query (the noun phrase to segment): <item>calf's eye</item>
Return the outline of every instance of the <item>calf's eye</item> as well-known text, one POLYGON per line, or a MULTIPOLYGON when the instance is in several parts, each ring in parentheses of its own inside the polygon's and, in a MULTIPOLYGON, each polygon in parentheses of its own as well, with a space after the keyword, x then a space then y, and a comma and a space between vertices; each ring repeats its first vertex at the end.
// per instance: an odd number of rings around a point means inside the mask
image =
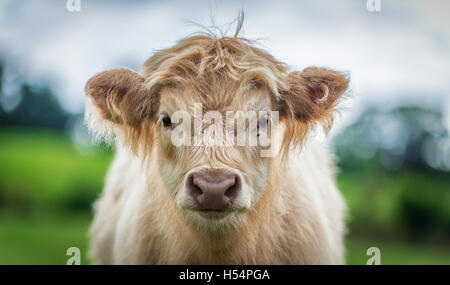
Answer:
POLYGON ((172 124, 171 119, 168 115, 164 115, 162 119, 162 120, 164 127, 170 127, 172 124))

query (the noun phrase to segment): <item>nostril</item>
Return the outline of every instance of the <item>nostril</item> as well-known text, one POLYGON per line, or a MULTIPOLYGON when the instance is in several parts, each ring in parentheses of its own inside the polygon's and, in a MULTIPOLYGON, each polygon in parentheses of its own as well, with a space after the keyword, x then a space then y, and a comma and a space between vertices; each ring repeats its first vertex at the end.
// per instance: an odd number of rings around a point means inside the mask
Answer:
POLYGON ((188 180, 188 190, 190 195, 195 198, 203 194, 203 192, 200 187, 196 185, 195 180, 195 178, 193 174, 188 180))
POLYGON ((228 199, 233 200, 237 197, 240 187, 240 181, 238 176, 234 176, 234 181, 233 185, 232 185, 226 190, 224 194, 228 199))
POLYGON ((232 199, 236 196, 237 192, 237 187, 234 185, 232 186, 228 189, 226 190, 225 195, 227 198, 232 199))

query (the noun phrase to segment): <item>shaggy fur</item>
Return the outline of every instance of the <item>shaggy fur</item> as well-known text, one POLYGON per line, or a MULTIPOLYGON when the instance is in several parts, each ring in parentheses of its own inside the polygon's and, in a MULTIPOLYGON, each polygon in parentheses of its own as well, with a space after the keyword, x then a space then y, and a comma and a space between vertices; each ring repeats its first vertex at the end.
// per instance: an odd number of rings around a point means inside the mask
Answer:
POLYGON ((91 230, 92 238, 91 255, 97 263, 110 264, 343 264, 344 203, 334 181, 334 168, 328 151, 312 141, 305 141, 308 132, 317 122, 329 129, 337 102, 347 88, 348 80, 340 73, 327 69, 312 67, 299 72, 288 72, 287 67, 247 40, 236 37, 217 38, 210 35, 198 35, 183 40, 171 48, 157 52, 145 63, 142 75, 127 69, 116 69, 98 74, 87 83, 86 92, 90 99, 85 115, 90 127, 97 135, 107 138, 116 144, 116 157, 109 171, 104 191, 95 206, 95 217, 91 230), (280 133, 280 140, 276 142, 278 155, 267 158, 259 156, 260 147, 175 147, 170 140, 170 130, 161 125, 161 115, 183 110, 191 113, 196 102, 202 103, 203 112, 214 110, 223 114, 230 110, 278 110, 282 126, 274 132, 280 133), (214 168, 239 174, 244 183, 241 196, 230 208, 230 213, 219 219, 204 216, 195 211, 185 189, 186 176, 194 170, 214 168))

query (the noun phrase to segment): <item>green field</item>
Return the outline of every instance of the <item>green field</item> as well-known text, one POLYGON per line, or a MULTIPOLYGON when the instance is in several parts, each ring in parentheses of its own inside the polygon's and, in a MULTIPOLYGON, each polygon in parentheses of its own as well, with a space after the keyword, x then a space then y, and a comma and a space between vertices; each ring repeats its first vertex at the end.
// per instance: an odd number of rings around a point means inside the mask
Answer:
MULTIPOLYGON (((75 246, 81 250, 83 264, 89 263, 87 256, 88 237, 87 232, 92 216, 90 205, 99 194, 107 168, 112 158, 112 152, 97 147, 81 148, 74 146, 66 136, 57 133, 47 132, 0 130, 0 264, 65 264, 67 259, 66 252, 67 248, 75 246)), ((348 264, 365 264, 368 258, 366 251, 372 245, 381 249, 381 264, 450 264, 450 246, 446 227, 448 211, 448 191, 443 192, 450 184, 446 177, 436 176, 431 180, 416 173, 400 173, 395 176, 379 173, 376 179, 366 173, 344 172, 339 173, 338 181, 349 206, 349 211, 352 217, 349 221, 349 233, 346 243, 348 264), (414 233, 414 227, 403 226, 408 220, 403 209, 405 184, 408 187, 427 187, 428 191, 434 187, 439 195, 437 201, 432 200, 435 193, 419 199, 426 207, 432 207, 434 212, 425 217, 434 222, 431 226, 424 228, 425 232, 414 233), (372 192, 380 187, 386 191, 372 192), (365 185, 361 190, 356 185, 365 185)), ((406 205, 415 205, 413 201, 406 205)))
POLYGON ((7 207, 9 201, 12 205, 26 208, 38 205, 52 206, 62 206, 67 203, 69 207, 84 207, 86 203, 92 201, 101 189, 106 170, 111 160, 112 153, 103 149, 94 147, 86 148, 75 148, 69 138, 59 133, 38 131, 2 131, 0 133, 0 199, 7 207))

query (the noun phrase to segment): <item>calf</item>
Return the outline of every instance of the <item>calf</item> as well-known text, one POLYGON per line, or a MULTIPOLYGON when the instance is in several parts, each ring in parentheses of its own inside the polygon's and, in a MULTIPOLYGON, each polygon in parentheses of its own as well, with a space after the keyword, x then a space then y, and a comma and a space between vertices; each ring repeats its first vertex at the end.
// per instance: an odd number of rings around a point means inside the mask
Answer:
POLYGON ((90 79, 86 86, 86 93, 89 98, 85 115, 89 126, 96 134, 115 143, 116 156, 107 176, 105 188, 95 207, 95 216, 91 229, 92 240, 91 254, 95 262, 103 264, 339 264, 344 262, 343 247, 345 204, 334 182, 334 167, 328 151, 313 141, 306 141, 309 130, 319 123, 327 129, 331 126, 335 106, 347 87, 348 81, 344 75, 328 69, 313 67, 300 71, 289 72, 286 66, 261 49, 254 47, 250 41, 237 37, 218 37, 200 34, 184 39, 172 47, 158 52, 145 62, 142 74, 123 68, 103 72, 90 79), (270 139, 270 143, 263 146, 259 139, 264 136, 270 139), (257 143, 250 143, 253 134, 257 143))

